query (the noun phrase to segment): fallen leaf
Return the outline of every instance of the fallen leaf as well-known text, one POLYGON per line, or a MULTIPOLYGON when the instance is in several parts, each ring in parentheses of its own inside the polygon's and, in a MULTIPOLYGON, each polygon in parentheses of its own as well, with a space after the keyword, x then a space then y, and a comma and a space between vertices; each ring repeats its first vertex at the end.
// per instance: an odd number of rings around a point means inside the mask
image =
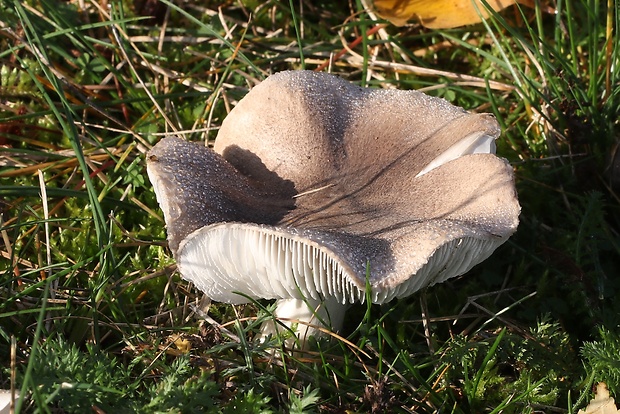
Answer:
POLYGON ((585 409, 586 410, 579 410, 578 414, 619 414, 620 410, 618 410, 612 397, 610 397, 609 391, 606 384, 603 381, 597 384, 595 397, 585 409))
MULTIPOLYGON (((424 27, 435 29, 452 28, 481 22, 481 17, 486 19, 489 15, 486 6, 479 0, 374 0, 373 2, 376 13, 396 26, 402 26, 409 20, 416 18, 424 27)), ((487 4, 494 10, 499 11, 517 2, 517 0, 487 0, 487 4)))
POLYGON ((173 341, 178 350, 182 353, 188 353, 190 352, 192 347, 190 341, 186 339, 179 337, 173 341))

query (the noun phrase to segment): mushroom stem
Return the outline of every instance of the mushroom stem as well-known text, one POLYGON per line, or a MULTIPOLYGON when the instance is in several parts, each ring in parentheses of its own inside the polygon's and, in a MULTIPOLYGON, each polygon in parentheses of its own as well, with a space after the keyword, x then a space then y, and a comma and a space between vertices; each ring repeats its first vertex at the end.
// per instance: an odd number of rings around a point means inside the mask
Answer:
POLYGON ((279 321, 273 320, 267 321, 262 325, 259 340, 263 341, 267 336, 282 332, 286 329, 285 326, 295 332, 296 337, 286 341, 287 346, 294 346, 297 338, 299 341, 299 348, 304 349, 308 338, 312 336, 316 338, 324 335, 320 328, 325 328, 329 330, 338 331, 342 326, 344 316, 346 309, 346 305, 344 305, 333 298, 327 298, 322 300, 312 299, 281 299, 277 301, 277 305, 273 315, 279 321))

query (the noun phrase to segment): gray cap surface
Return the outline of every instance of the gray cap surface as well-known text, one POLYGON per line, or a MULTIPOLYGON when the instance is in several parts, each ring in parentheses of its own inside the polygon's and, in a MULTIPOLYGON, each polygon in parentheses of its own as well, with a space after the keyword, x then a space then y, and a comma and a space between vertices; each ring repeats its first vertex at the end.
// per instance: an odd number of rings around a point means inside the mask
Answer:
POLYGON ((519 210, 511 166, 504 160, 494 155, 494 140, 500 133, 496 120, 489 114, 471 114, 442 100, 414 91, 363 89, 329 74, 300 71, 276 73, 250 91, 227 116, 212 149, 176 138, 164 138, 147 156, 148 171, 166 220, 169 243, 183 275, 214 300, 239 304, 251 298, 335 298, 342 303, 365 300, 367 264, 372 301, 381 303, 462 274, 485 259, 517 229, 519 210))

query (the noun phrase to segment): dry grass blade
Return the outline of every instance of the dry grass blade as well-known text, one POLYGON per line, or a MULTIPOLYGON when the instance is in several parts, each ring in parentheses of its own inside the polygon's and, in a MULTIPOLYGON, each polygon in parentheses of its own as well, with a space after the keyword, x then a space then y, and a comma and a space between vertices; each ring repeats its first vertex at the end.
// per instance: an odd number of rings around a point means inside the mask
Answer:
MULTIPOLYGON (((420 76, 439 77, 447 78, 458 82, 462 85, 483 88, 489 87, 494 90, 505 91, 513 91, 516 87, 501 82, 493 81, 474 76, 429 68, 422 67, 408 64, 384 61, 373 60, 367 65, 372 69, 380 69, 387 70, 403 74, 411 74, 420 76)), ((346 58, 346 64, 360 69, 365 64, 363 58, 357 54, 346 58)))

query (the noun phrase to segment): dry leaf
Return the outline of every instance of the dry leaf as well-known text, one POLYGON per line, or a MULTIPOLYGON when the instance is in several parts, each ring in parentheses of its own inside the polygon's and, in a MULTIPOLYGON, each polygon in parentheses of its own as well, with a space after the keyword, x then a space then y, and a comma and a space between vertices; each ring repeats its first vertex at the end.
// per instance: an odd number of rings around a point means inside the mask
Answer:
POLYGON ((586 410, 579 410, 578 414, 620 414, 620 410, 618 410, 615 404, 614 399, 610 397, 609 391, 606 384, 602 382, 597 384, 595 397, 585 409, 586 410))
MULTIPOLYGON (((402 26, 409 20, 415 18, 419 20, 423 26, 434 29, 451 28, 472 24, 479 23, 482 17, 486 18, 490 15, 484 4, 479 0, 374 0, 373 3, 377 14, 397 26, 402 26)), ((487 0, 487 4, 497 12, 517 2, 517 0, 487 0)))
POLYGON ((179 337, 173 341, 178 350, 182 353, 188 353, 190 352, 192 347, 190 341, 186 339, 179 337))

